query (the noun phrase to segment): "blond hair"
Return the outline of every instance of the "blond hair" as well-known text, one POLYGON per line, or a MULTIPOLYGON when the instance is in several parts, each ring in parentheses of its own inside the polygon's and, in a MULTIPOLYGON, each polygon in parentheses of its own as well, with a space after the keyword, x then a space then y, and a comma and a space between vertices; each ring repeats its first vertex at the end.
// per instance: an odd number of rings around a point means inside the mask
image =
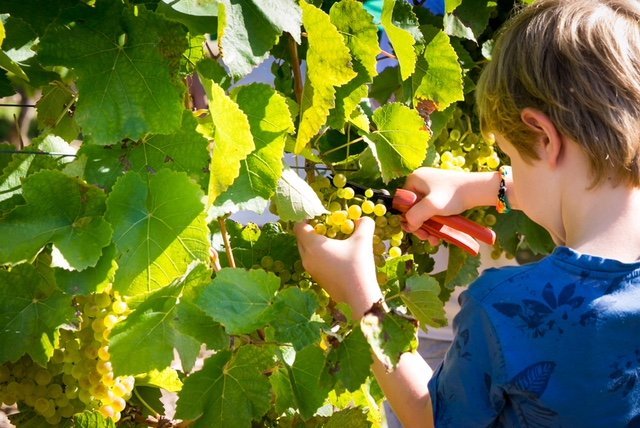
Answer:
POLYGON ((477 102, 482 132, 497 132, 510 141, 525 159, 537 159, 535 148, 531 143, 537 133, 520 119, 520 112, 527 107, 535 108, 548 115, 560 132, 580 144, 589 157, 595 185, 610 177, 614 182, 640 186, 640 2, 636 0, 539 0, 532 5, 523 8, 510 19, 501 32, 493 52, 493 57, 483 71, 477 87, 477 102))

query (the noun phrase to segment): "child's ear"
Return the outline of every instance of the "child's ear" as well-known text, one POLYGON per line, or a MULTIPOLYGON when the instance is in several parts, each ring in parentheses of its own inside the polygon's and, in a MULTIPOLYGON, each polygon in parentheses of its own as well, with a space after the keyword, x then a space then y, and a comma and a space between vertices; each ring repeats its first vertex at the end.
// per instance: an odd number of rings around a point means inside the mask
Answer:
POLYGON ((536 133, 536 150, 541 159, 549 163, 549 166, 555 167, 560 160, 562 153, 564 138, 551 119, 544 113, 539 110, 531 108, 524 108, 521 113, 521 120, 536 133))

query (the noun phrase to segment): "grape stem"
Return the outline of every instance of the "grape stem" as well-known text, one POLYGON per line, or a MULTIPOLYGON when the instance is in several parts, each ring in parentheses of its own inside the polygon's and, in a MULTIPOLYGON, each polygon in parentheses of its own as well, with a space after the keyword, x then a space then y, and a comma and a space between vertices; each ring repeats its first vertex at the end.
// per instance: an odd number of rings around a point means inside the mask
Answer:
POLYGON ((323 155, 326 155, 332 152, 339 150, 343 148, 347 148, 351 145, 361 141, 363 141, 364 137, 359 137, 357 138, 339 146, 337 146, 324 152, 323 151, 323 155))
POLYGON ((293 38, 289 35, 289 43, 288 43, 291 59, 292 69, 294 77, 294 90, 297 102, 299 106, 302 105, 303 83, 298 52, 297 44, 293 38))
POLYGON ((218 218, 223 239, 226 253, 228 261, 230 267, 235 268, 236 266, 233 254, 232 249, 227 231, 226 224, 226 216, 218 218))
POLYGON ((155 416, 160 415, 160 413, 158 412, 150 405, 143 399, 137 390, 137 387, 133 389, 134 394, 139 401, 155 416))

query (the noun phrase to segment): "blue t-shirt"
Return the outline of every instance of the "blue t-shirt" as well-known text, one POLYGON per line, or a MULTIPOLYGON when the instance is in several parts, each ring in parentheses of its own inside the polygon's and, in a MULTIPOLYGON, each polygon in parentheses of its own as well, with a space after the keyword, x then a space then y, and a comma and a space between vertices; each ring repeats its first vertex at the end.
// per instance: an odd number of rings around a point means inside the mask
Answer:
POLYGON ((523 266, 487 270, 460 296, 461 310, 452 324, 456 336, 448 353, 429 383, 437 427, 471 428, 492 427, 589 428, 640 427, 640 263, 626 263, 580 254, 566 247, 559 247, 549 256, 538 262, 523 266))

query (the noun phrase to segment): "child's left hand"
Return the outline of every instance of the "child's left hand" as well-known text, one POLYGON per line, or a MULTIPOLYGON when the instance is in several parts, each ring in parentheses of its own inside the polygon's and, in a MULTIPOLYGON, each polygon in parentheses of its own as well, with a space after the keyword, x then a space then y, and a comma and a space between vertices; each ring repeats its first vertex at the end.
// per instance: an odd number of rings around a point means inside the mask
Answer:
POLYGON ((354 233, 346 240, 331 239, 316 233, 311 225, 304 223, 300 223, 295 226, 299 249, 304 267, 318 284, 323 287, 336 302, 346 302, 352 309, 354 318, 359 319, 373 304, 381 299, 382 295, 376 277, 376 271, 372 248, 372 242, 375 223, 371 218, 363 217, 357 221, 354 233))

